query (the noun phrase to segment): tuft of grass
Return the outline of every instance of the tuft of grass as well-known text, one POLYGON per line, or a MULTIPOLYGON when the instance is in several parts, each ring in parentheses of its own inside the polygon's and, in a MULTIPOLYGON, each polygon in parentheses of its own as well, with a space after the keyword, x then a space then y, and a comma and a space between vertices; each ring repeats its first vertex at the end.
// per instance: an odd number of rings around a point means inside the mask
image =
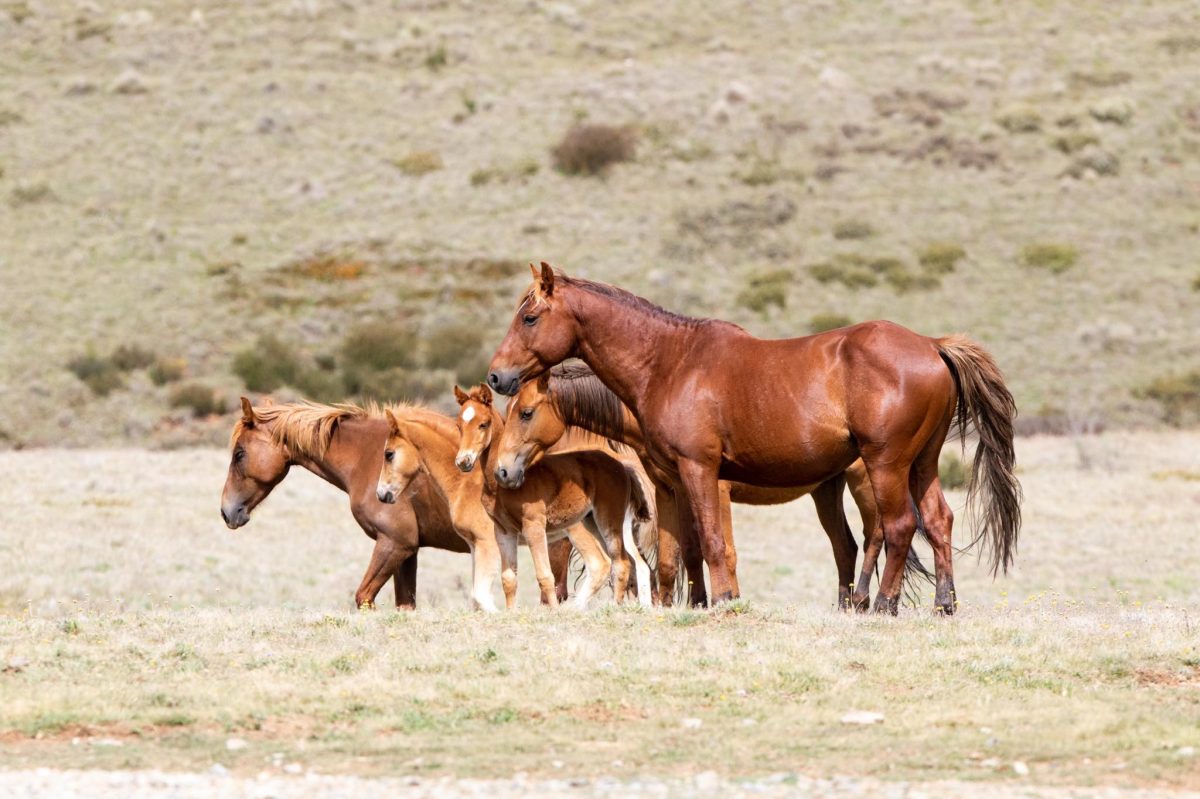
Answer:
POLYGON ((530 158, 521 160, 509 166, 483 168, 473 171, 470 177, 471 186, 483 186, 492 183, 507 183, 525 180, 538 174, 540 166, 536 160, 530 158))
POLYGON ((879 281, 875 273, 859 258, 853 256, 839 255, 830 261, 810 265, 809 272, 820 283, 840 283, 850 288, 863 288, 875 286, 879 281))
POLYGON ((1136 396, 1157 401, 1161 405, 1163 421, 1177 427, 1183 427, 1200 419, 1200 369, 1189 372, 1161 376, 1135 391, 1136 396))
POLYGON ((169 403, 172 408, 186 408, 197 418, 224 413, 226 407, 224 402, 213 388, 199 383, 188 383, 176 387, 170 392, 169 403))
POLYGON ((822 313, 813 316, 810 320, 809 325, 809 331, 814 334, 849 326, 854 323, 849 317, 841 314, 831 313, 822 313))
POLYGON ((75 376, 89 387, 95 395, 103 397, 124 386, 124 382, 119 369, 107 358, 102 358, 93 354, 86 354, 72 359, 67 367, 75 376))
POLYGON ((1001 111, 996 118, 996 122, 1005 130, 1010 133, 1033 133, 1041 130, 1043 121, 1042 116, 1037 110, 1026 106, 1012 106, 1001 111))
POLYGON ((633 160, 636 150, 636 136, 631 128, 597 124, 580 124, 571 128, 552 152, 554 167, 563 173, 570 175, 599 175, 615 164, 633 160))
POLYGON ((424 60, 425 67, 431 71, 438 71, 445 67, 448 63, 448 54, 445 46, 438 46, 427 55, 424 60))
POLYGON ((258 338, 253 346, 242 350, 233 358, 232 371, 241 379, 248 390, 261 393, 273 391, 283 385, 292 384, 302 369, 300 357, 292 346, 271 334, 264 334, 258 338))
POLYGON ((1021 251, 1019 257, 1020 263, 1027 267, 1046 270, 1054 274, 1062 273, 1073 267, 1078 262, 1079 252, 1074 246, 1055 243, 1042 242, 1027 245, 1021 251))
POLYGON ((74 619, 65 619, 60 624, 60 630, 64 633, 71 636, 78 635, 81 631, 81 627, 78 621, 74 619))
POLYGON ((147 373, 151 381, 158 386, 162 386, 172 382, 176 382, 183 378, 186 372, 186 360, 181 358, 158 358, 150 367, 147 373))
POLYGON ((857 240, 866 239, 874 236, 876 232, 872 225, 864 220, 854 219, 839 221, 833 228, 833 235, 835 239, 842 240, 857 240))
POLYGON ((377 371, 381 371, 399 367, 411 367, 416 365, 417 357, 418 337, 412 329, 401 323, 378 321, 361 324, 355 327, 344 338, 341 349, 342 361, 345 369, 356 368, 377 371))
POLYGON ((736 175, 739 181, 748 186, 768 186, 786 180, 801 181, 805 178, 802 170, 784 167, 779 161, 757 158, 752 163, 749 169, 736 175))
POLYGON ((932 242, 923 247, 917 254, 918 262, 928 275, 943 275, 953 272, 958 262, 966 257, 966 252, 960 245, 950 242, 932 242))
POLYGON ((1119 97, 1110 97, 1099 101, 1089 108, 1090 115, 1097 121, 1119 125, 1128 125, 1134 115, 1134 106, 1129 100, 1119 97))
POLYGON ((136 345, 123 345, 119 346, 114 350, 109 359, 116 368, 122 371, 129 371, 146 368, 154 363, 156 356, 154 352, 136 345))
POLYGON ((439 153, 435 151, 415 151, 399 158, 391 159, 391 163, 403 174, 416 177, 443 169, 443 161, 439 153))
POLYGON ((785 309, 787 301, 787 289, 795 277, 790 270, 781 269, 754 275, 748 278, 746 286, 738 294, 736 300, 737 304, 750 310, 762 313, 772 306, 785 309))
POLYGON ((1064 154, 1070 155, 1083 150, 1090 146, 1100 144, 1100 139, 1093 134, 1077 131, 1072 131, 1058 136, 1053 141, 1054 147, 1064 154))
POLYGON ((943 489, 956 490, 965 488, 969 481, 970 475, 968 469, 959 456, 953 453, 946 453, 939 462, 939 480, 943 489))
POLYGON ((1166 50, 1170 55, 1174 56, 1200 52, 1200 36, 1184 34, 1167 36, 1159 41, 1159 46, 1166 50))
POLYGON ((308 257, 302 258, 283 267, 279 270, 298 277, 324 282, 349 281, 360 279, 366 271, 366 264, 359 258, 344 253, 324 252, 308 257))
POLYGON ((56 195, 48 185, 43 183, 17 185, 10 192, 9 203, 13 208, 54 200, 56 195))

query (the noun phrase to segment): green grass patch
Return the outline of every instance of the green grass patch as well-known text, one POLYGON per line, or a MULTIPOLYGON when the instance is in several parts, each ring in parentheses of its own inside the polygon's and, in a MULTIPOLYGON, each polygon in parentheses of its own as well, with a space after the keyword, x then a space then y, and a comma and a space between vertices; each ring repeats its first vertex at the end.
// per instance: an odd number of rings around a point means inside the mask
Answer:
POLYGON ((1071 245, 1044 242, 1030 244, 1024 247, 1019 254, 1019 262, 1026 267, 1044 270, 1056 274, 1064 272, 1075 266, 1079 258, 1079 252, 1077 248, 1071 245))

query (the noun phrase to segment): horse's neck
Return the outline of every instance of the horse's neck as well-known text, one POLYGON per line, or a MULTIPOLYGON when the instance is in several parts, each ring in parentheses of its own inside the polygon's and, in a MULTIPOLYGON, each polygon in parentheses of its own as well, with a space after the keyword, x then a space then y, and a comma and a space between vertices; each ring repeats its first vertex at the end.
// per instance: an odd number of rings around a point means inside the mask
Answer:
POLYGON ((482 488, 479 475, 462 473, 454 463, 456 444, 442 432, 429 425, 417 422, 408 426, 411 441, 417 448, 423 465, 435 488, 443 497, 451 511, 452 518, 456 521, 461 520, 462 514, 478 503, 482 488))
POLYGON ((578 354, 604 384, 617 395, 626 406, 636 412, 644 402, 651 377, 660 373, 657 362, 673 348, 664 347, 673 330, 670 324, 638 309, 621 304, 610 298, 575 287, 570 294, 570 304, 580 329, 586 332, 579 340, 578 354))
POLYGON ((351 440, 357 437, 347 434, 346 426, 354 424, 352 421, 343 421, 335 429, 325 450, 320 457, 311 457, 304 455, 292 455, 292 462, 304 468, 345 492, 350 493, 352 480, 355 470, 361 462, 361 454, 357 441, 351 440))

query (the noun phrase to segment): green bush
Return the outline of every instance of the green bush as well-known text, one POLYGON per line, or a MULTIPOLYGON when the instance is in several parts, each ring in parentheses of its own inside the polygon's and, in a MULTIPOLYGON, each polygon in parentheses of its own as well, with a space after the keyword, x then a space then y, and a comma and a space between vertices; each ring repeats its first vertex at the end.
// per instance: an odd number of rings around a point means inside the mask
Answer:
POLYGON ((788 288, 795 277, 791 271, 782 269, 756 274, 748 278, 746 287, 737 295, 736 302, 741 306, 760 313, 764 312, 772 305, 781 308, 786 307, 788 288))
POLYGON ((344 399, 346 395, 343 378, 336 373, 319 369, 306 369, 300 371, 292 382, 292 386, 306 398, 318 402, 335 402, 344 399))
POLYGON ((242 380, 248 390, 263 393, 273 391, 283 385, 293 384, 296 378, 302 370, 302 364, 299 356, 292 346, 270 334, 265 334, 258 338, 254 346, 243 350, 235 356, 232 367, 233 372, 242 380))
POLYGON ((155 353, 149 350, 144 349, 136 345, 121 345, 116 348, 110 357, 112 364, 121 371, 129 371, 146 368, 155 362, 155 353))
POLYGON ((962 489, 967 486, 970 476, 968 469, 961 459, 952 452, 942 457, 939 464, 939 479, 943 489, 952 490, 962 489))
POLYGON ((370 370, 379 371, 400 367, 413 367, 417 361, 418 338, 412 329, 401 323, 378 321, 362 324, 351 329, 343 341, 341 353, 344 369, 370 370))
POLYGON ((925 246, 918 254, 918 262, 927 273, 933 275, 941 275, 953 272, 958 262, 966 256, 965 250, 959 245, 948 242, 934 242, 925 246))
POLYGON ((72 359, 68 364, 68 369, 80 380, 90 388, 96 396, 106 396, 113 391, 123 387, 124 382, 119 370, 110 359, 99 357, 93 354, 86 354, 72 359))
POLYGON ((169 403, 172 408, 185 408, 190 410, 195 418, 224 413, 225 409, 225 404, 211 387, 196 383, 187 383, 179 386, 172 390, 169 397, 169 403))
POLYGON ((453 372, 460 383, 467 384, 478 382, 486 375, 490 354, 484 350, 482 333, 477 327, 465 324, 448 324, 432 330, 426 338, 426 366, 432 369, 444 369, 453 372))
POLYGON ((635 156, 636 142, 634 133, 630 128, 596 124, 580 124, 570 129, 561 141, 552 151, 554 166, 563 173, 570 175, 598 175, 615 163, 631 161, 635 156))
POLYGON ((1079 256, 1078 250, 1074 246, 1051 243, 1034 243, 1023 248, 1020 254, 1020 260, 1023 265, 1034 268, 1043 269, 1055 274, 1063 272, 1075 265, 1079 256))
POLYGON ((1135 392, 1139 396, 1157 401, 1162 407, 1162 419, 1173 426, 1183 426, 1200 420, 1200 370, 1194 370, 1188 373, 1162 376, 1135 392))
POLYGON ((835 239, 842 240, 857 240, 869 238, 875 235, 875 231, 872 225, 865 221, 852 219, 839 222, 833 227, 833 235, 835 239))
POLYGON ((833 313, 821 313, 813 316, 810 320, 809 325, 809 329, 811 333, 818 333, 849 326, 853 323, 851 319, 845 315, 833 313))
POLYGON ((841 255, 828 262, 814 264, 809 267, 810 274, 819 282, 824 283, 838 282, 850 288, 858 288, 871 287, 877 285, 878 279, 874 271, 867 267, 863 259, 856 256, 841 255))
POLYGON ((160 358, 155 361, 148 371, 148 376, 155 385, 161 386, 182 379, 186 371, 186 360, 179 358, 164 359, 160 358))

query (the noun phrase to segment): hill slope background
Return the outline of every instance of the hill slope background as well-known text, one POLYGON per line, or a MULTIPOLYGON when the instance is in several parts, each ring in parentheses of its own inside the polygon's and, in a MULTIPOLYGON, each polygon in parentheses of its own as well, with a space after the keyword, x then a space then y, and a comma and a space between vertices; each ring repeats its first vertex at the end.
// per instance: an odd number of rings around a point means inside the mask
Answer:
POLYGON ((531 3, 487 7, 465 2, 64 3, 0 2, 0 375, 0 440, 9 445, 175 445, 221 439, 228 421, 207 411, 229 409, 248 379, 284 395, 412 394, 443 398, 452 380, 477 378, 507 324, 529 260, 550 260, 570 272, 615 282, 678 311, 730 318, 762 336, 795 335, 836 323, 886 317, 931 335, 965 331, 997 354, 1025 416, 1071 427, 1188 424, 1200 396, 1200 264, 1200 83, 1200 9, 1193 3, 780 3, 531 3), (554 170, 550 151, 580 122, 619 126, 636 142, 636 156, 592 178, 554 170), (266 334, 287 352, 258 361, 237 356, 266 334), (294 365, 283 377, 258 378, 281 360, 294 365))

